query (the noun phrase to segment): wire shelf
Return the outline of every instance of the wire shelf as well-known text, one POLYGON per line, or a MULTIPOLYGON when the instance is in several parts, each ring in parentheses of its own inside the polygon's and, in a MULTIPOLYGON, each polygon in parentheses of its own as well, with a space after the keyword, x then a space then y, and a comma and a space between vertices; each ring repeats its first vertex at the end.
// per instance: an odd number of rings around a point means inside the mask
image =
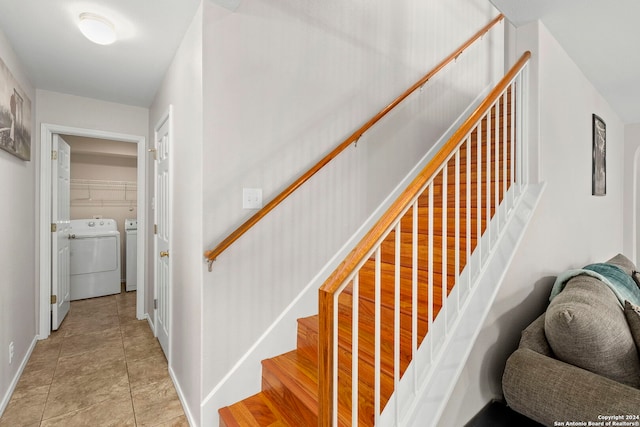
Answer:
POLYGON ((137 182, 131 181, 98 180, 76 179, 71 179, 70 185, 71 199, 71 206, 101 206, 124 207, 134 207, 137 202, 137 182))

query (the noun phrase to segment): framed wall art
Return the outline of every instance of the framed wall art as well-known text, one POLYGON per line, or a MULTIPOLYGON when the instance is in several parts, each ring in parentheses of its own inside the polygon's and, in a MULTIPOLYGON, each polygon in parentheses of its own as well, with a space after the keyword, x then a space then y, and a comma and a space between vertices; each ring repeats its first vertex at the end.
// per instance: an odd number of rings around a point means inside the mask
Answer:
POLYGON ((29 161, 31 153, 31 102, 3 61, 0 58, 0 149, 4 150, 24 160, 29 161))
POLYGON ((606 125, 602 118, 593 113, 592 118, 592 195, 598 196, 602 196, 606 195, 606 125))

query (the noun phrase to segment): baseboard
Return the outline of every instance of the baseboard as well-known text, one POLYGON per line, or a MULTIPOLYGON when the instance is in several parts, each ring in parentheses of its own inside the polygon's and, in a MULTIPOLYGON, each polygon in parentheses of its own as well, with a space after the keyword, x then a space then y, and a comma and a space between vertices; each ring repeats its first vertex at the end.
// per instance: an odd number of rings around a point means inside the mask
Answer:
POLYGON ((155 327, 154 323, 151 319, 148 313, 145 313, 144 317, 147 321, 149 325, 154 336, 156 336, 155 331, 155 327))
POLYGON ((11 383, 0 404, 0 417, 2 416, 11 398, 21 376, 28 362, 37 342, 38 338, 39 337, 35 336, 34 337, 11 383))
POLYGON ((173 369, 169 366, 169 374, 173 384, 183 408, 186 417, 190 427, 198 427, 198 425, 195 421, 192 413, 190 409, 186 403, 186 400, 183 393, 179 383, 174 373, 173 369))

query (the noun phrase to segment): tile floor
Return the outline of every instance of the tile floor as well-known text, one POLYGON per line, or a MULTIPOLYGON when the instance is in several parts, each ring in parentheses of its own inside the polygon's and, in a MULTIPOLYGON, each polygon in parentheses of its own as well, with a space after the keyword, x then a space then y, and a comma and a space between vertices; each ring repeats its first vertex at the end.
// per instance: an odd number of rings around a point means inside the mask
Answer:
POLYGON ((46 340, 38 341, 11 399, 0 421, 0 427, 105 426, 189 426, 168 372, 166 359, 146 320, 140 321, 135 319, 136 299, 135 291, 116 295, 72 302, 70 311, 59 329, 46 340))

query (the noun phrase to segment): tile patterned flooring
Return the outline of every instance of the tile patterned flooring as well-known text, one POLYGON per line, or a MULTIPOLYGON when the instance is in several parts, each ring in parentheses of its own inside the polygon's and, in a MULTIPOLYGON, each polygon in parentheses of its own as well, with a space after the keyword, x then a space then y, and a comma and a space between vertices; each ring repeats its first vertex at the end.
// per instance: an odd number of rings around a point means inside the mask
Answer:
POLYGON ((166 359, 146 320, 139 321, 135 318, 136 292, 121 294, 72 302, 70 311, 60 328, 46 340, 38 341, 11 399, 0 421, 0 427, 109 426, 137 426, 180 427, 189 425, 167 369, 166 359))

